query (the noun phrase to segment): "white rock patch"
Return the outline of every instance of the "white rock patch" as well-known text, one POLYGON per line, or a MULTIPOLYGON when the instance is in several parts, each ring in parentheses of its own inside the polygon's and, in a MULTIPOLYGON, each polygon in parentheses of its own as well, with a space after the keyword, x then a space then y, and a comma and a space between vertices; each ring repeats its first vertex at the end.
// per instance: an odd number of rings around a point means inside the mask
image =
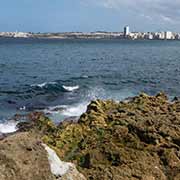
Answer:
POLYGON ((48 155, 48 159, 50 164, 50 168, 53 175, 54 174, 56 176, 62 176, 68 172, 68 171, 74 167, 75 166, 71 163, 64 162, 60 160, 55 151, 50 148, 45 144, 42 144, 46 151, 47 151, 48 155))

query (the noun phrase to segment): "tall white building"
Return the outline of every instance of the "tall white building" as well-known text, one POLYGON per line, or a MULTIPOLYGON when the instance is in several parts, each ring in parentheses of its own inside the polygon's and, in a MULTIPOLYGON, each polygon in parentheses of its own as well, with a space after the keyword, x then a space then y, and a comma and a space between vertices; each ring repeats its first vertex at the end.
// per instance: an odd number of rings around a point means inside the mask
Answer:
POLYGON ((125 37, 129 35, 130 34, 130 30, 129 26, 125 26, 124 29, 124 35, 125 37))

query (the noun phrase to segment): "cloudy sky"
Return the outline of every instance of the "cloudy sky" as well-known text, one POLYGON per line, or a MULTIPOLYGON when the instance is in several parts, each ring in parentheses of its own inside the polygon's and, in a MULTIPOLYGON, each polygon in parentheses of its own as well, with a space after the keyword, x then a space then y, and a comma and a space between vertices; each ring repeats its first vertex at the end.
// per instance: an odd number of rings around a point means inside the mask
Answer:
POLYGON ((107 31, 122 31, 123 26, 128 25, 130 26, 132 31, 163 31, 167 30, 180 32, 180 0, 1 0, 0 11, 0 31, 17 31, 50 32, 79 31, 87 31, 85 32, 102 30, 107 31))

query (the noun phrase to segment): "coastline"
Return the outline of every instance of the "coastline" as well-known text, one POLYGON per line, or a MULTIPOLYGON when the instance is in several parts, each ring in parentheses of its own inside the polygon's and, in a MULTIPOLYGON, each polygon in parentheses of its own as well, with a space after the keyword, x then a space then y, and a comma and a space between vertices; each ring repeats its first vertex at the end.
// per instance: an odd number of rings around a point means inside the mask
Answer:
MULTIPOLYGON (((63 161, 75 164, 78 170, 88 179, 107 179, 111 178, 118 179, 137 180, 141 179, 146 180, 164 180, 169 178, 176 180, 180 179, 180 157, 179 153, 180 147, 180 120, 179 116, 180 102, 177 98, 170 102, 164 93, 160 93, 155 96, 149 96, 143 93, 138 96, 119 102, 115 102, 110 100, 99 100, 93 101, 89 104, 85 113, 75 122, 71 119, 63 122, 56 126, 49 118, 45 117, 43 113, 34 112, 28 115, 29 122, 19 122, 17 132, 13 134, 14 138, 27 132, 29 140, 24 139, 25 144, 31 142, 31 138, 35 137, 36 144, 42 142, 52 148, 63 161)), ((16 145, 11 134, 2 141, 6 144, 11 142, 5 140, 10 137, 16 145)), ((1 165, 6 164, 7 166, 9 162, 2 162, 1 165)), ((6 173, 6 169, 5 171, 0 174, 6 173)), ((17 154, 15 150, 14 155, 17 154)), ((2 156, 1 151, 0 156, 2 156)))
POLYGON ((156 40, 167 41, 176 41, 180 40, 180 39, 177 33, 174 34, 176 34, 174 38, 167 39, 163 38, 159 38, 158 36, 153 38, 149 38, 148 33, 146 33, 134 32, 132 36, 130 35, 126 36, 125 37, 123 32, 92 32, 88 33, 80 32, 71 32, 53 33, 36 33, 14 32, 0 32, 0 39, 3 38, 7 38, 16 39, 20 38, 29 39, 50 39, 71 40, 75 39, 95 40, 103 40, 101 39, 108 40, 147 40, 152 41, 156 40), (177 35, 177 39, 176 37, 177 35))

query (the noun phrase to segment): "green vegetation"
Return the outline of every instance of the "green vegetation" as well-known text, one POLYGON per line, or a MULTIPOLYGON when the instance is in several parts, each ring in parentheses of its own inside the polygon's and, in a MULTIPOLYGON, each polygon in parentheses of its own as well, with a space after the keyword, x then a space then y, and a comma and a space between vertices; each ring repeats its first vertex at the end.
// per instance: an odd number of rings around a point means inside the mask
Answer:
POLYGON ((180 102, 176 101, 172 103, 169 102, 165 94, 161 93, 155 96, 149 96, 143 93, 138 96, 126 101, 118 103, 110 100, 106 101, 99 100, 91 102, 87 109, 87 112, 82 115, 77 123, 73 122, 65 122, 56 127, 52 123, 49 119, 40 114, 33 119, 35 131, 42 131, 42 140, 56 151, 62 160, 66 161, 70 161, 76 164, 78 169, 89 179, 102 179, 107 180, 111 179, 124 180, 164 180, 169 179, 176 180, 180 180, 180 102))

